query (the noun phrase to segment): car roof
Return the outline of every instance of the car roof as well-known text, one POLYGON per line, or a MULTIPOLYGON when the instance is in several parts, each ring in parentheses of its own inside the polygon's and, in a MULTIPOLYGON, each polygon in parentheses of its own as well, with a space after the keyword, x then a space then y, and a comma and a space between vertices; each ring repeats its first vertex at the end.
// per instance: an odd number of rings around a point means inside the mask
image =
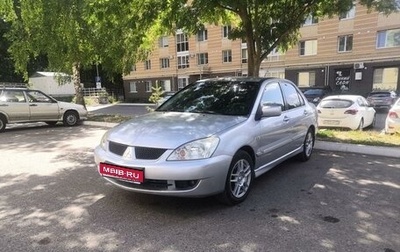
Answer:
POLYGON ((271 77, 251 77, 235 76, 233 77, 221 77, 204 79, 198 80, 201 81, 226 81, 226 82, 230 81, 234 81, 251 82, 261 82, 266 80, 270 80, 274 79, 279 80, 284 80, 282 79, 271 77))
POLYGON ((332 96, 328 96, 323 99, 323 100, 340 99, 346 99, 355 101, 356 100, 361 97, 362 98, 364 98, 360 95, 330 95, 332 96))

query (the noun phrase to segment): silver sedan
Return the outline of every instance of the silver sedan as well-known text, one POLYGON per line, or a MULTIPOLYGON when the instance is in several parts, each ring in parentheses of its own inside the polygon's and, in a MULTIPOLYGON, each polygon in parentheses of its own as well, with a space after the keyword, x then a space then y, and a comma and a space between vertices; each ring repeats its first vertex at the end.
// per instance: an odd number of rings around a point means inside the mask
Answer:
POLYGON ((164 103, 155 111, 123 123, 107 131, 103 137, 99 146, 95 148, 95 159, 100 175, 113 184, 124 189, 142 193, 188 197, 202 197, 216 194, 220 200, 228 204, 236 204, 245 200, 249 193, 254 179, 288 158, 296 156, 302 161, 306 161, 311 157, 317 130, 317 114, 314 105, 308 103, 305 97, 293 83, 285 79, 267 78, 217 78, 197 81, 179 92, 164 103))

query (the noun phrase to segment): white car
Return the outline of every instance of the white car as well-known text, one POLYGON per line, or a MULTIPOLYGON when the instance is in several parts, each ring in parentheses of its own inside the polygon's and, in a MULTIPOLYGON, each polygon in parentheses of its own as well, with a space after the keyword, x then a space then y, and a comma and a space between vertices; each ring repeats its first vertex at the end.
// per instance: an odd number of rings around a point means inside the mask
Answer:
POLYGON ((82 105, 71 103, 58 101, 38 90, 34 90, 26 88, 12 88, 4 87, 0 89, 0 132, 4 131, 6 124, 16 123, 39 122, 44 122, 50 125, 54 125, 58 122, 63 122, 64 125, 69 126, 74 126, 79 123, 80 120, 86 119, 88 113, 85 107, 82 105))
POLYGON ((400 98, 399 98, 392 107, 389 111, 385 121, 385 132, 389 134, 398 133, 400 133, 400 98))
POLYGON ((371 106, 365 98, 359 95, 334 95, 323 98, 317 107, 318 115, 318 126, 322 128, 349 128, 353 130, 362 130, 367 127, 373 127, 374 123, 375 123, 376 113, 375 109, 371 106))

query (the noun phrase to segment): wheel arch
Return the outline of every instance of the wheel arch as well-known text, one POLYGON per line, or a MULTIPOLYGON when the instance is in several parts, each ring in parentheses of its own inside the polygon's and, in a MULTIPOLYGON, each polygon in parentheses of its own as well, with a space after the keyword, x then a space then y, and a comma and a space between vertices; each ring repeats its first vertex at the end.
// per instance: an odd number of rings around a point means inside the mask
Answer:
POLYGON ((251 147, 247 145, 242 147, 238 150, 238 151, 242 150, 248 153, 250 156, 253 162, 253 164, 254 166, 256 162, 256 158, 255 153, 252 147, 251 147))
POLYGON ((0 113, 0 118, 4 118, 6 123, 10 122, 9 121, 9 118, 8 117, 5 113, 1 112, 0 113))

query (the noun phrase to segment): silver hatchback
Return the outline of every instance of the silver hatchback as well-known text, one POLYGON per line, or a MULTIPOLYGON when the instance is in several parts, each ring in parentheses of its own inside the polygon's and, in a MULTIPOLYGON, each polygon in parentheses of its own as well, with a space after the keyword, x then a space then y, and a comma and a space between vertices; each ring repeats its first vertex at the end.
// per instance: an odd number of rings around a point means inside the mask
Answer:
POLYGON ((254 179, 288 158, 296 156, 303 161, 307 161, 312 154, 317 128, 317 114, 314 105, 310 104, 296 85, 286 79, 266 78, 218 78, 198 81, 186 87, 164 103, 155 111, 123 123, 107 131, 103 137, 99 146, 95 148, 95 159, 100 175, 113 184, 124 189, 137 192, 161 195, 192 197, 202 197, 216 194, 220 200, 228 204, 236 204, 242 202, 248 195, 254 179))
POLYGON ((64 125, 69 126, 74 126, 78 124, 80 120, 86 119, 88 113, 86 109, 83 105, 59 101, 58 101, 51 97, 40 91, 26 88, 14 88, 4 87, 0 89, 0 132, 4 131, 6 127, 6 124, 17 123, 40 122, 44 122, 50 125, 54 125, 58 122, 63 122, 64 125))

